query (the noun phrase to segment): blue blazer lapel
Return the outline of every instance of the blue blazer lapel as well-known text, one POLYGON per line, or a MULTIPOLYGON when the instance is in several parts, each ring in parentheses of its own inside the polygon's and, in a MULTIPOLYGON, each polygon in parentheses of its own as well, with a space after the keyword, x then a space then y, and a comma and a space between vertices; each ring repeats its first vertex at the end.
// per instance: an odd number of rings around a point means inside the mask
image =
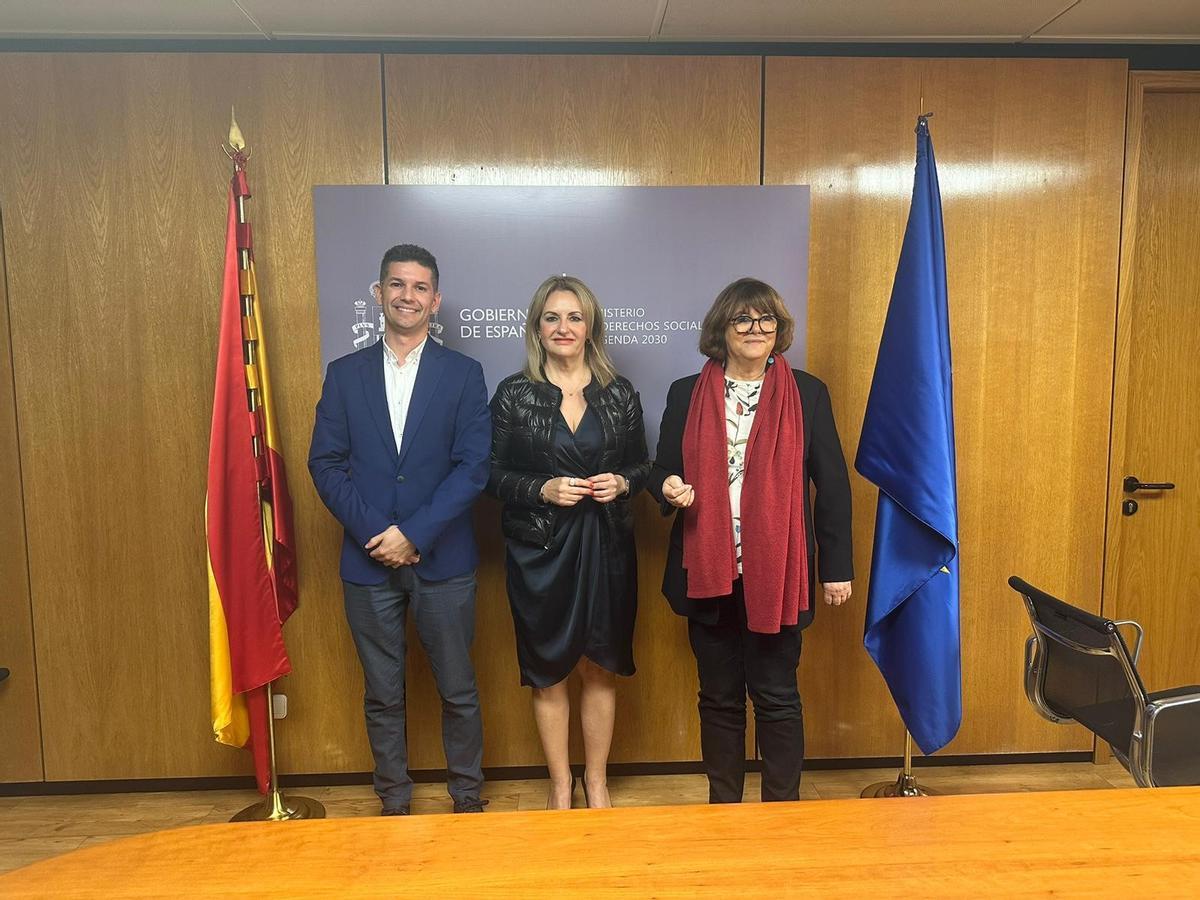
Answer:
POLYGON ((369 411, 391 456, 392 460, 396 461, 398 453, 387 404, 383 365, 383 346, 382 339, 372 346, 372 351, 363 355, 362 360, 361 374, 363 382, 363 394, 369 411))
POLYGON ((401 447, 399 453, 399 461, 402 462, 411 446, 424 416, 433 397, 446 365, 447 355, 443 347, 430 337, 427 341, 423 350, 406 418, 401 447))

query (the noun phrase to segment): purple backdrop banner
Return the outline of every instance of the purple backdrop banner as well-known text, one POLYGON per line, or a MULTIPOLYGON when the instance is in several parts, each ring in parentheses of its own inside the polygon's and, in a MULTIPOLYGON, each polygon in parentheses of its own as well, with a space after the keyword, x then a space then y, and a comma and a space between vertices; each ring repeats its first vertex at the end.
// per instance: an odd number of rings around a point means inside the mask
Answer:
POLYGON ((704 360, 697 350, 699 322, 717 294, 727 283, 746 275, 762 279, 777 288, 797 321, 796 339, 787 359, 802 368, 805 358, 809 225, 808 186, 612 187, 320 186, 314 188, 316 247, 322 364, 379 340, 383 318, 371 292, 383 252, 396 243, 416 243, 429 249, 438 260, 443 301, 434 332, 439 341, 481 361, 489 390, 524 364, 524 319, 534 290, 550 274, 567 273, 583 279, 605 308, 609 351, 619 370, 639 389, 645 411, 648 445, 653 457, 667 390, 672 380, 698 371, 704 360))

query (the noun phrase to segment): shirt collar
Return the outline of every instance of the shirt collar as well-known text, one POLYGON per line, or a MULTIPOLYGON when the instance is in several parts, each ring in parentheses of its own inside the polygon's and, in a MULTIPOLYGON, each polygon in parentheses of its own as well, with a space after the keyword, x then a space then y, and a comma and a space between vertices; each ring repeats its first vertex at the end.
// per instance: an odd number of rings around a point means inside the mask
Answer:
POLYGON ((386 342, 386 340, 382 340, 385 359, 386 364, 402 368, 411 364, 415 365, 419 364, 422 353, 428 339, 428 335, 421 342, 409 352, 404 365, 401 365, 397 356, 390 346, 386 342))

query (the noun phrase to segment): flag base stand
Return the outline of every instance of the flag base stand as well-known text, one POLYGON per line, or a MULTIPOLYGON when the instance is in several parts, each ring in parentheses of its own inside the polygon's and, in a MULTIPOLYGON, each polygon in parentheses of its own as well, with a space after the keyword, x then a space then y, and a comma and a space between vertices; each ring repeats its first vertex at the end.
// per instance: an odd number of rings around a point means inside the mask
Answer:
POLYGON ((272 696, 272 684, 265 685, 268 731, 269 790, 263 799, 241 810, 231 818, 230 822, 261 821, 278 821, 326 818, 325 807, 318 801, 307 797, 284 796, 279 787, 275 748, 274 707, 272 696))
POLYGON ((860 797, 865 798, 890 797, 905 797, 938 795, 939 792, 920 785, 910 773, 901 772, 897 780, 893 782, 881 782, 870 785, 861 792, 860 797))
POLYGON ((325 819, 326 812, 324 806, 318 801, 307 797, 285 796, 276 788, 270 792, 264 799, 240 811, 231 818, 231 822, 258 821, 276 821, 306 819, 325 819))
POLYGON ((869 785, 861 791, 860 798, 898 797, 937 796, 940 792, 919 784, 912 772, 912 741, 911 736, 906 730, 906 737, 904 761, 904 769, 894 782, 880 782, 869 785))

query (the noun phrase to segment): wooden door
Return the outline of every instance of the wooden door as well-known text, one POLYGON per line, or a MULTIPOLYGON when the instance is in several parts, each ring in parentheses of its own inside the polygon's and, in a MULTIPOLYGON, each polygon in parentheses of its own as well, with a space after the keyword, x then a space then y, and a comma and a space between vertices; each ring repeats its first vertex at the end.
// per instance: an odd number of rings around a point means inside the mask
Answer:
POLYGON ((1200 422, 1200 73, 1135 73, 1131 76, 1118 322, 1104 610, 1108 617, 1138 620, 1146 630, 1146 638, 1139 667, 1149 691, 1200 682, 1200 422), (1174 483, 1174 489, 1129 491, 1123 482, 1132 475, 1144 482, 1174 483))

